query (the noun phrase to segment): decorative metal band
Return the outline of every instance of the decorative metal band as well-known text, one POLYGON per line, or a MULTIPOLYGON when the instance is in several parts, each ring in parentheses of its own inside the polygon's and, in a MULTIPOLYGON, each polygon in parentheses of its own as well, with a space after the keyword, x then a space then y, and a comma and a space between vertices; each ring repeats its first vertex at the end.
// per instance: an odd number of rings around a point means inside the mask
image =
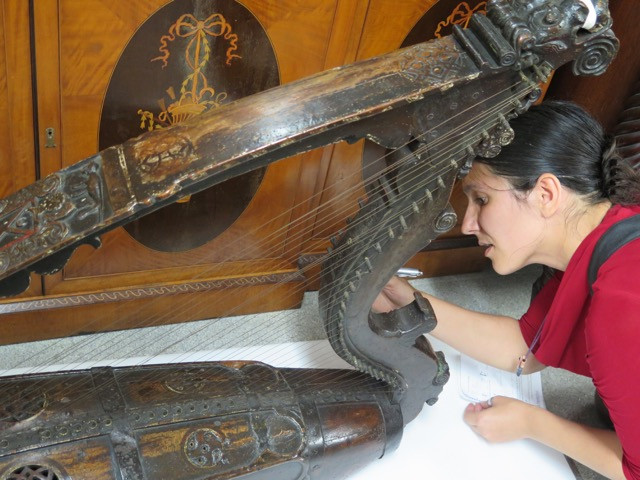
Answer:
POLYGON ((110 437, 113 448, 113 454, 120 468, 122 477, 131 480, 144 480, 145 478, 136 441, 130 426, 126 420, 126 402, 119 388, 113 369, 108 367, 99 367, 91 370, 94 383, 96 387, 96 392, 103 406, 105 413, 112 417, 113 427, 110 437))
POLYGON ((300 272, 295 272, 228 279, 212 281, 204 281, 181 284, 139 288, 82 295, 72 295, 61 297, 5 303, 0 305, 0 314, 5 314, 45 310, 70 307, 157 297, 167 295, 194 293, 223 289, 233 287, 245 287, 279 283, 299 282, 305 280, 300 272))

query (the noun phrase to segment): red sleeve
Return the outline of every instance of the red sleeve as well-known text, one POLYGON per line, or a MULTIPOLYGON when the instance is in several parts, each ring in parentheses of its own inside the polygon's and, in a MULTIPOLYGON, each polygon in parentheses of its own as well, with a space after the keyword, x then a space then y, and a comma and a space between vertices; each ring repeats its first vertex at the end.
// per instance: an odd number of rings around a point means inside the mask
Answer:
MULTIPOLYGON (((521 318, 519 324, 525 342, 530 346, 541 324, 553 301, 560 283, 562 276, 562 272, 556 272, 545 284, 532 301, 526 313, 521 318)), ((534 354, 538 346, 537 344, 533 350, 534 354)))
POLYGON ((594 384, 608 409, 623 449, 623 467, 626 477, 630 479, 640 479, 640 398, 640 381, 637 373, 640 369, 640 277, 637 272, 640 265, 640 241, 635 241, 618 250, 601 268, 598 277, 593 286, 594 293, 586 322, 587 359, 592 375, 594 384))

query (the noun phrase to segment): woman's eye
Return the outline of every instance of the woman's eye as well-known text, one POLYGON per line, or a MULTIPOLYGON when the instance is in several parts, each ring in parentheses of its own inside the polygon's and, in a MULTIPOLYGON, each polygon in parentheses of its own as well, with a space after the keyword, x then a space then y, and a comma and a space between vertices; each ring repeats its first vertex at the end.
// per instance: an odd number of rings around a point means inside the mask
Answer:
POLYGON ((485 197, 476 197, 474 200, 476 204, 477 204, 481 206, 485 205, 487 202, 487 198, 485 197))

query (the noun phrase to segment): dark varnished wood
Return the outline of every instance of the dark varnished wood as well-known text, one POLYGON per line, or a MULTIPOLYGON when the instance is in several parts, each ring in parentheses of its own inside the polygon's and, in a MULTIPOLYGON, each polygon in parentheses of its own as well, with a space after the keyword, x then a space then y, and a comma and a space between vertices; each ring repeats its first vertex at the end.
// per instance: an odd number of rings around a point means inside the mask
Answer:
POLYGON ((0 379, 0 427, 4 429, 0 446, 0 476, 22 465, 45 466, 60 479, 165 478, 175 480, 199 478, 231 478, 235 477, 292 479, 343 478, 397 446, 402 432, 401 412, 391 399, 387 385, 358 372, 339 370, 306 370, 276 369, 256 362, 224 362, 144 367, 101 368, 56 374, 0 379), (32 451, 33 444, 40 445, 36 452, 32 451))

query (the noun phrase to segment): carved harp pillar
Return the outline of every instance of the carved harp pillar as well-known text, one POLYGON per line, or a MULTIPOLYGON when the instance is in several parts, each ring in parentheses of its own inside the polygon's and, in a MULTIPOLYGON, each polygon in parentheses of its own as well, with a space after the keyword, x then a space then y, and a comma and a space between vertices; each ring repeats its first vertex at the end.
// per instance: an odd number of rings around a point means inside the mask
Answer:
MULTIPOLYGON (((30 11, 18 0, 5 0, 10 22, 17 18, 26 29, 16 29, 23 40, 8 35, 6 39, 28 50, 27 24, 32 26, 38 138, 37 155, 21 154, 19 168, 9 160, 16 157, 12 151, 0 162, 11 179, 25 175, 43 177, 108 147, 152 129, 167 127, 241 97, 321 71, 449 33, 454 22, 463 26, 472 12, 484 8, 484 2, 405 0, 395 2, 364 0, 257 1, 215 0, 148 0, 140 3, 126 0, 38 0, 30 11)), ((11 343, 114 328, 126 328, 288 308, 298 305, 306 288, 316 288, 321 253, 325 252, 331 235, 358 209, 357 200, 367 194, 362 187, 364 143, 350 145, 343 143, 293 157, 195 195, 103 236, 101 248, 82 246, 62 271, 46 277, 32 275, 30 289, 18 300, 5 301, 0 319, 0 342, 11 343)), ((481 268, 483 260, 467 239, 441 239, 409 263, 432 275, 481 268), (464 246, 453 256, 451 247, 464 246)), ((81 215, 92 215, 90 179, 78 177, 78 191, 89 191, 81 215)), ((29 66, 24 59, 21 81, 13 80, 14 91, 30 84, 29 66)), ((30 146, 30 125, 14 124, 22 129, 19 133, 30 146)), ((149 171, 163 167, 163 159, 148 164, 149 171)), ((5 195, 36 178, 6 188, 5 195)), ((464 202, 454 196, 453 206, 460 210, 464 202)))

